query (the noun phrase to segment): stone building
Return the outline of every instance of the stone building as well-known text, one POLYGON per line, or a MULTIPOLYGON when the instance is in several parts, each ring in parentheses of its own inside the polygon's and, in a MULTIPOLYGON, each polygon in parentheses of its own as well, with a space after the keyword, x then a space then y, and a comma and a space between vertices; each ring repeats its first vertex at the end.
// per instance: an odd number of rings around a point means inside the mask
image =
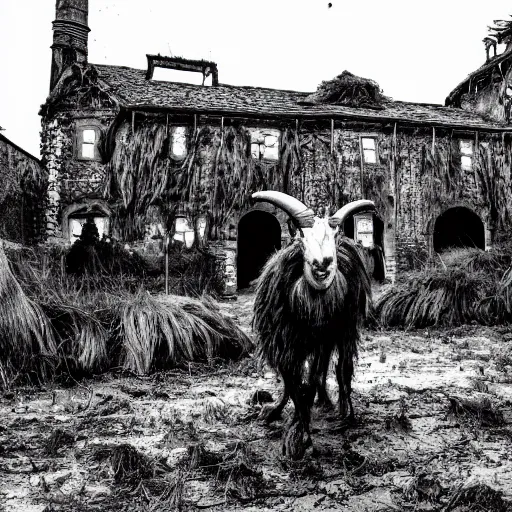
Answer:
POLYGON ((48 204, 46 215, 48 236, 70 241, 79 234, 84 219, 92 216, 102 232, 126 241, 159 240, 168 232, 185 244, 206 244, 224 258, 225 292, 230 294, 254 280, 268 255, 290 239, 285 215, 267 204, 252 205, 250 197, 255 190, 274 189, 293 195, 320 214, 337 209, 348 201, 364 198, 376 201, 377 215, 348 220, 343 229, 374 252, 375 276, 392 278, 422 258, 451 246, 469 245, 488 249, 509 227, 511 206, 510 172, 512 128, 509 124, 508 80, 512 49, 493 57, 449 95, 446 106, 395 101, 384 96, 375 82, 345 72, 310 93, 220 84, 216 63, 148 54, 148 67, 143 70, 111 65, 94 65, 87 62, 88 0, 58 0, 56 12, 50 94, 42 109, 42 159, 49 172, 48 204), (154 79, 156 71, 163 68, 201 79, 199 85, 154 79))
POLYGON ((15 144, 0 133, 0 180, 1 184, 0 191, 0 239, 23 244, 30 244, 40 241, 44 235, 44 202, 40 199, 44 196, 46 175, 39 160, 15 144))

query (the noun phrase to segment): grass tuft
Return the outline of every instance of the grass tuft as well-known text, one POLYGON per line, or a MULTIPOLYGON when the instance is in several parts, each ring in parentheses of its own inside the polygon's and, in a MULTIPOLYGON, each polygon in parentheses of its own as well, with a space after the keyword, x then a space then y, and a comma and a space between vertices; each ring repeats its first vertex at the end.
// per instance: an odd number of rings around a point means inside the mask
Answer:
POLYGON ((206 298, 202 300, 176 296, 154 297, 141 290, 133 299, 121 301, 115 312, 118 322, 118 332, 124 348, 124 367, 140 374, 177 366, 189 361, 212 363, 215 358, 236 360, 247 354, 251 347, 250 339, 238 329, 232 320, 221 314, 212 300, 206 298))
POLYGON ((155 473, 155 464, 150 458, 139 451, 129 444, 121 444, 111 449, 110 462, 114 477, 115 483, 128 483, 134 485, 138 485, 143 479, 154 477, 155 473))
POLYGON ((13 274, 0 241, 0 387, 5 388, 15 383, 28 382, 40 382, 49 378, 53 373, 57 358, 57 343, 50 323, 42 307, 27 296, 13 274))
POLYGON ((502 426, 504 422, 503 412, 488 397, 485 396, 471 399, 460 397, 449 397, 450 404, 448 412, 460 420, 469 423, 474 424, 480 427, 502 426))

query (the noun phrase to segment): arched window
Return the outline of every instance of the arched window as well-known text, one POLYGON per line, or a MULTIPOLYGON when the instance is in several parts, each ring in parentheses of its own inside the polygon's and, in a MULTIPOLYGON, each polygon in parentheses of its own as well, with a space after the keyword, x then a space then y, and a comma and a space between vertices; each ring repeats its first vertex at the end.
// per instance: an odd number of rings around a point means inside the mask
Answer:
POLYGON ((103 201, 89 201, 68 206, 64 211, 62 217, 62 234, 69 242, 74 243, 80 236, 82 232, 82 228, 88 218, 92 219, 98 230, 99 238, 110 234, 110 210, 103 201))

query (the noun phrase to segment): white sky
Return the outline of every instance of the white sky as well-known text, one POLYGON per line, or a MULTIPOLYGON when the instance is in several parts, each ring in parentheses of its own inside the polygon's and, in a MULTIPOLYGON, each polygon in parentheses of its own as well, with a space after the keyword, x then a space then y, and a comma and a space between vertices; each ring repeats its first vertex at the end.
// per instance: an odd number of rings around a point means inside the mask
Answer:
MULTIPOLYGON (((345 70, 377 81, 386 95, 400 100, 433 103, 442 103, 449 92, 472 71, 484 63, 485 55, 482 39, 493 19, 507 19, 512 12, 510 0, 477 1, 473 0, 431 0, 427 3, 410 0, 330 0, 333 5, 329 10, 327 0, 158 0, 89 0, 89 62, 146 68, 146 53, 210 59, 218 63, 220 83, 313 91, 321 81, 330 79, 345 70)), ((39 156, 40 107, 48 94, 51 59, 52 23, 55 17, 55 0, 0 0, 0 124, 5 130, 3 134, 35 156, 39 156)))

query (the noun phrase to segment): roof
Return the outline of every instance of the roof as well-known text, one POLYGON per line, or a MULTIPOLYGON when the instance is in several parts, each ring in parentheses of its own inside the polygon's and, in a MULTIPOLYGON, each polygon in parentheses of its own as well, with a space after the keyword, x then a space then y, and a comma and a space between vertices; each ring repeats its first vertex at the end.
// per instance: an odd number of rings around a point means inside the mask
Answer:
POLYGON ((4 135, 0 134, 0 141, 2 141, 11 146, 15 149, 34 161, 38 164, 41 165, 41 161, 37 158, 11 141, 6 137, 4 135))
POLYGON ((469 86, 473 82, 489 73, 495 66, 511 58, 512 56, 512 51, 506 51, 501 54, 494 56, 487 62, 479 68, 470 74, 452 90, 446 99, 446 104, 449 105, 454 103, 459 95, 463 92, 467 85, 469 86))
POLYGON ((93 65, 98 71, 100 80, 108 86, 109 92, 113 95, 122 107, 137 110, 170 110, 188 113, 206 113, 223 115, 256 116, 272 118, 279 117, 333 118, 354 119, 370 121, 391 121, 434 126, 441 125, 460 128, 498 130, 511 129, 505 125, 488 121, 477 114, 453 107, 389 100, 383 103, 383 110, 330 104, 300 105, 311 93, 255 87, 226 85, 206 86, 151 80, 146 80, 146 71, 127 67, 107 65, 93 65))

